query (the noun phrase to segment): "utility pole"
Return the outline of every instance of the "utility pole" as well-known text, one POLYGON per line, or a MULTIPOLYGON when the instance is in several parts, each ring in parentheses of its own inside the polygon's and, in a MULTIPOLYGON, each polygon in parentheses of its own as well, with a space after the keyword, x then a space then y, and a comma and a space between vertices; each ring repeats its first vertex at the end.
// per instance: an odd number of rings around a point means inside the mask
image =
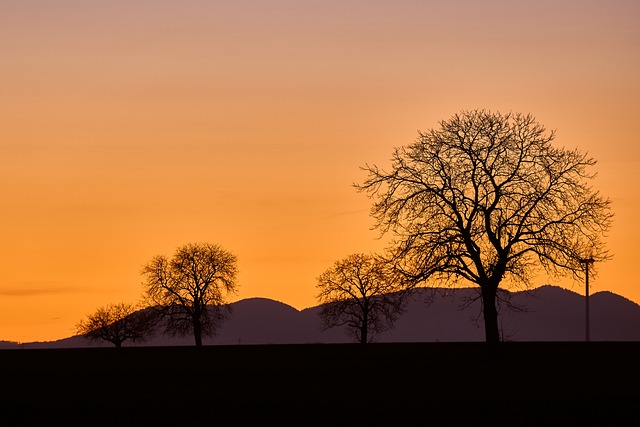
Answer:
POLYGON ((585 339, 588 343, 590 340, 590 324, 589 301, 589 266, 594 263, 594 258, 587 258, 580 261, 581 263, 585 264, 585 310, 586 308, 585 317, 585 339))

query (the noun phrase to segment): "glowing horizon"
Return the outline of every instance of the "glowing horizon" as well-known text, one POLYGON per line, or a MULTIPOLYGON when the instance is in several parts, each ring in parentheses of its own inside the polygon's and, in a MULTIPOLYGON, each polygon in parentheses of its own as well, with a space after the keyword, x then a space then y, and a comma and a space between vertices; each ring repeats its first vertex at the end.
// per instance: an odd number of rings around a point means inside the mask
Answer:
MULTIPOLYGON (((630 1, 542 1, 524 5, 495 0, 490 2, 346 1, 308 2, 243 0, 232 4, 198 1, 64 1, 50 2, 8 0, 0 5, 3 65, 0 69, 0 186, 3 198, 0 291, 0 340, 26 342, 55 340, 72 335, 77 321, 101 305, 138 301, 142 291, 140 267, 156 254, 171 255, 178 246, 197 241, 215 242, 238 256, 239 292, 232 300, 254 297, 272 298, 300 309, 315 305, 315 278, 339 259, 356 252, 375 252, 384 249, 369 215, 370 201, 351 186, 365 177, 359 168, 367 163, 388 167, 393 148, 414 141, 418 130, 428 130, 464 108, 530 113, 549 130, 557 130, 556 144, 585 151, 597 160, 595 187, 611 199, 615 218, 607 243, 614 259, 599 266, 590 284, 591 293, 608 290, 640 304, 640 292, 634 270, 636 243, 640 238, 636 212, 640 207, 640 150, 634 126, 640 110, 640 4, 630 1)), ((550 283, 582 293, 582 283, 556 282, 541 274, 534 287, 550 283)))

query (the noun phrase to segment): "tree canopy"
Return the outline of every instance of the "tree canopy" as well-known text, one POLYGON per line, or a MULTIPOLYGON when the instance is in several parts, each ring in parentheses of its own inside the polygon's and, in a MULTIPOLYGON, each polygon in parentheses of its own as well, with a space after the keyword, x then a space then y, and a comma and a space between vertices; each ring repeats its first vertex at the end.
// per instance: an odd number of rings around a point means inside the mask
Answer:
POLYGON ((499 336, 495 298, 501 282, 530 286, 534 274, 539 267, 555 277, 567 275, 583 278, 583 259, 606 260, 609 256, 602 239, 612 224, 611 201, 592 188, 594 159, 578 150, 554 146, 555 132, 549 132, 529 114, 492 112, 484 110, 463 111, 440 123, 439 128, 419 133, 417 141, 394 149, 390 171, 368 164, 362 168, 368 175, 364 182, 354 186, 374 199, 370 214, 376 219, 375 228, 393 235, 392 248, 399 266, 415 282, 468 280, 481 288, 486 338, 488 342, 498 342, 499 336))
POLYGON ((215 335, 217 328, 226 316, 226 296, 237 291, 237 256, 214 243, 189 243, 178 248, 171 259, 161 255, 155 256, 143 267, 142 272, 144 277, 145 299, 148 305, 160 310, 165 320, 166 332, 179 335, 193 334, 196 346, 202 346, 202 335, 215 335))
POLYGON ((401 285, 385 260, 378 256, 357 253, 335 262, 332 268, 328 269, 318 277, 316 286, 318 291, 317 298, 322 305, 320 315, 323 320, 324 328, 346 326, 347 332, 359 342, 364 344, 375 339, 376 335, 392 328, 396 319, 403 309, 404 302, 401 285))
POLYGON ((77 323, 76 328, 77 333, 92 341, 106 341, 111 343, 120 348, 125 341, 130 341, 134 343, 142 342, 146 341, 153 332, 154 328, 154 317, 151 312, 143 310, 137 310, 134 305, 125 303, 120 303, 116 304, 110 304, 100 308, 77 323))

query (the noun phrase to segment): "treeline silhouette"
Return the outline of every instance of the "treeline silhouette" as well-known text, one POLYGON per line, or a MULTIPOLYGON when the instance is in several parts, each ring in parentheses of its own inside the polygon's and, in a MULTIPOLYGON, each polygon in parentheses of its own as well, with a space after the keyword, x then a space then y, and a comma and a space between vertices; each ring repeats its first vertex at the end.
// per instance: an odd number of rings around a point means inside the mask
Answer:
MULTIPOLYGON (((292 344, 323 343, 349 343, 355 341, 345 328, 322 328, 321 305, 298 310, 284 303, 264 298, 249 298, 228 304, 229 317, 220 326, 215 335, 203 337, 203 345, 292 344)), ((484 342, 480 302, 477 298, 478 288, 447 289, 442 287, 434 296, 433 289, 416 288, 408 292, 405 311, 397 317, 394 328, 378 335, 373 343, 410 342, 484 342)), ((585 341, 584 296, 567 289, 547 285, 536 289, 511 293, 508 306, 501 307, 501 328, 504 341, 585 341)), ((591 295, 592 341, 640 341, 640 305, 619 295, 604 291, 591 295)), ((68 348, 113 346, 106 341, 88 341, 81 336, 72 336, 55 341, 23 343, 0 343, 0 348, 68 348)), ((161 326, 143 342, 126 341, 122 346, 184 346, 193 344, 192 337, 167 335, 161 326)))
MULTIPOLYGON (((555 132, 550 132, 530 114, 493 112, 478 109, 462 111, 439 123, 439 127, 419 132, 415 142, 393 149, 390 170, 368 164, 361 168, 367 175, 363 182, 354 184, 354 188, 372 198, 371 215, 376 219, 375 230, 391 236, 391 244, 383 254, 351 254, 317 276, 317 298, 323 307, 320 313, 325 328, 343 328, 355 341, 365 344, 394 327, 394 323, 405 308, 404 292, 419 286, 468 283, 478 286, 486 342, 496 344, 505 339, 498 315, 506 283, 527 289, 532 287, 532 273, 540 267, 551 277, 569 276, 581 280, 595 273, 594 264, 612 258, 602 240, 612 225, 611 201, 592 188, 596 160, 577 150, 554 146, 555 132)), ((151 315, 128 321, 122 316, 134 307, 117 304, 100 308, 77 325, 78 332, 89 339, 105 340, 119 347, 124 341, 144 341, 147 327, 162 324, 165 333, 192 336, 197 347, 201 347, 203 336, 213 335, 227 316, 227 295, 237 292, 237 256, 214 243, 189 243, 177 249, 172 258, 161 255, 152 258, 141 270, 144 280, 144 305, 151 315)))

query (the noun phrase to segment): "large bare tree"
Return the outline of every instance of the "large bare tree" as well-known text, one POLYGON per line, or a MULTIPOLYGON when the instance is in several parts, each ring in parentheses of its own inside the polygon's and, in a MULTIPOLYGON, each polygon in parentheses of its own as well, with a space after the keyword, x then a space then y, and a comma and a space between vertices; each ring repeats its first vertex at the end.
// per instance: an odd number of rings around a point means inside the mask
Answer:
POLYGON ((98 308, 94 313, 88 315, 76 324, 76 330, 78 334, 91 341, 107 341, 120 348, 125 341, 130 341, 134 343, 143 342, 147 340, 153 332, 154 328, 154 314, 147 310, 138 310, 133 304, 123 303, 116 303, 98 308))
POLYGON ((318 291, 317 298, 322 306, 320 313, 324 329, 345 326, 347 331, 356 341, 365 344, 372 341, 376 335, 392 328, 396 319, 403 309, 404 301, 401 285, 385 260, 377 256, 362 254, 353 254, 343 259, 335 262, 333 267, 325 271, 318 277, 316 286, 318 291))
POLYGON ((165 319, 166 332, 175 335, 193 335, 196 347, 202 347, 202 335, 214 335, 217 328, 226 317, 228 306, 226 299, 227 294, 236 292, 237 260, 235 255, 216 244, 208 243, 190 243, 178 248, 171 259, 161 255, 156 256, 143 267, 142 273, 145 278, 145 300, 149 306, 158 309, 165 319))
POLYGON ((392 243, 400 268, 417 283, 431 280, 454 282, 463 279, 480 286, 486 342, 499 342, 496 296, 501 284, 530 286, 535 273, 540 267, 554 277, 570 275, 577 279, 583 278, 584 259, 603 260, 610 258, 601 239, 610 228, 613 216, 610 201, 589 185, 596 174, 590 170, 597 161, 578 150, 554 146, 555 132, 549 132, 529 114, 512 113, 504 114, 481 110, 463 111, 440 123, 440 128, 420 133, 414 143, 394 149, 391 168, 388 172, 373 165, 362 167, 368 177, 355 187, 373 199, 371 214, 377 220, 374 227, 393 236, 392 243))

